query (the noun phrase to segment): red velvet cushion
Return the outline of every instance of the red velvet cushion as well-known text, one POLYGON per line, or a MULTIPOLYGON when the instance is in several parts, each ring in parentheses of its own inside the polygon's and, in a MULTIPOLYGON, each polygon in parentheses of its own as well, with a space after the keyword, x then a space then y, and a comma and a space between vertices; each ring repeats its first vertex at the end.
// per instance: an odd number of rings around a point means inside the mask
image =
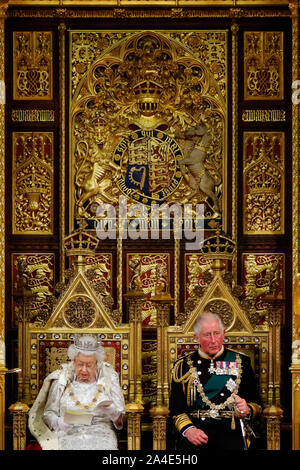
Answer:
POLYGON ((32 444, 28 444, 25 449, 26 450, 42 450, 42 449, 38 442, 36 442, 32 444))

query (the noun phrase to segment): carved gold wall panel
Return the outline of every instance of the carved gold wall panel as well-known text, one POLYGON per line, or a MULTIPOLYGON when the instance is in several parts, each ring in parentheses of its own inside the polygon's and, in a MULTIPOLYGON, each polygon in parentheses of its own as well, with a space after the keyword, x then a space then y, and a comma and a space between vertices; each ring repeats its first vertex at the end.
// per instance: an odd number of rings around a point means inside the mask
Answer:
MULTIPOLYGON (((98 292, 102 295, 111 295, 112 291, 112 253, 103 253, 101 254, 89 255, 85 256, 85 271, 89 271, 88 275, 90 281, 94 286, 98 288, 98 292)), ((74 259, 70 256, 71 265, 74 259)))
MULTIPOLYGON (((47 316, 48 309, 47 305, 50 298, 53 294, 54 288, 54 254, 48 253, 42 253, 38 254, 34 253, 12 253, 12 281, 13 289, 16 289, 18 281, 18 264, 25 261, 26 267, 23 273, 25 280, 26 287, 35 295, 32 300, 30 306, 30 317, 38 324, 43 324, 45 319, 47 316)), ((14 300, 13 307, 13 324, 18 317, 18 305, 14 300)))
POLYGON ((267 319, 268 309, 268 305, 264 299, 264 295, 270 292, 275 295, 281 292, 284 298, 285 288, 285 284, 284 280, 285 276, 285 255, 282 253, 243 253, 242 258, 244 291, 246 299, 253 301, 255 305, 256 313, 260 325, 267 319))
POLYGON ((156 404, 157 386, 157 341, 153 340, 142 340, 142 378, 143 400, 143 404, 156 404))
POLYGON ((283 32, 279 31, 246 31, 244 34, 244 96, 246 100, 281 100, 284 96, 283 63, 284 58, 283 53, 283 32))
POLYGON ((53 96, 53 80, 52 47, 52 33, 44 31, 19 31, 14 33, 14 100, 51 100, 53 96))
POLYGON ((13 212, 12 217, 14 234, 53 234, 53 202, 54 196, 53 192, 54 188, 53 183, 54 174, 53 161, 54 157, 53 142, 53 132, 14 132, 12 137, 13 143, 13 163, 12 167, 13 177, 13 212))
POLYGON ((195 288, 207 286, 203 277, 203 273, 211 269, 211 265, 210 261, 206 259, 202 254, 196 253, 185 253, 185 267, 184 271, 185 275, 185 300, 191 297, 195 297, 195 288))
POLYGON ((205 219, 209 225, 212 218, 221 220, 226 209, 222 195, 226 186, 225 163, 226 159, 227 99, 227 33, 223 31, 201 31, 125 32, 70 31, 70 91, 71 95, 70 112, 70 148, 72 175, 71 199, 73 205, 71 225, 76 217, 80 216, 92 221, 96 219, 97 206, 107 203, 118 205, 120 196, 126 196, 129 207, 138 202, 149 208, 155 203, 189 202, 205 204, 205 219), (196 154, 191 162, 189 158, 194 149, 196 154))
POLYGON ((284 182, 285 166, 284 162, 285 154, 285 144, 284 133, 280 132, 245 132, 243 138, 243 178, 244 202, 243 206, 244 222, 244 234, 280 234, 284 233, 284 182))
POLYGON ((151 326, 156 325, 156 309, 154 305, 151 301, 151 297, 156 294, 169 292, 170 282, 170 258, 169 254, 163 254, 159 253, 151 254, 145 254, 134 253, 130 254, 127 254, 127 283, 128 289, 133 289, 142 290, 147 296, 147 300, 143 303, 142 312, 143 326, 151 326))

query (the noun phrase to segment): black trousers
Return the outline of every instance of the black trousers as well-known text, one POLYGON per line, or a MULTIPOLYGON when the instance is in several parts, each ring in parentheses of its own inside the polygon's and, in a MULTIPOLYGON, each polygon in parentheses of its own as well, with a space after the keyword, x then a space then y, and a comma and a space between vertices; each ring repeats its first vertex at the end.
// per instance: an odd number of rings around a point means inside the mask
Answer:
POLYGON ((178 433, 178 437, 176 446, 176 450, 213 450, 244 450, 245 448, 240 422, 237 418, 235 421, 236 430, 231 430, 231 418, 218 419, 206 418, 204 420, 198 419, 193 420, 195 426, 205 432, 208 437, 208 443, 204 445, 195 446, 185 437, 178 433))

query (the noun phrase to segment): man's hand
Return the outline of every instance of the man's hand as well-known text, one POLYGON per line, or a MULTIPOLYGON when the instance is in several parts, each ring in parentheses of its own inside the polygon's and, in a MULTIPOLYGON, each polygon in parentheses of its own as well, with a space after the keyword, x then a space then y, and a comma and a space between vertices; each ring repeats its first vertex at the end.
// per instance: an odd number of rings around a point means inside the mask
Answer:
POLYGON ((200 429, 195 427, 191 427, 185 432, 185 436, 192 444, 197 445, 203 445, 207 443, 208 441, 208 436, 200 429))
POLYGON ((235 394, 232 394, 232 396, 235 400, 236 406, 239 412, 240 412, 242 416, 246 416, 250 414, 252 412, 247 404, 246 400, 242 398, 235 394))

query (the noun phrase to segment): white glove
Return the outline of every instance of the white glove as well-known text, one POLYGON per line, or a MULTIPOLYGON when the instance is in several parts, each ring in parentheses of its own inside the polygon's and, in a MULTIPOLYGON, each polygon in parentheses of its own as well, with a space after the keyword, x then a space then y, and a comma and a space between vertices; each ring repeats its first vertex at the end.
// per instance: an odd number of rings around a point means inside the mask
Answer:
POLYGON ((72 426, 72 425, 65 423, 63 418, 62 417, 58 417, 56 423, 54 425, 54 429, 55 431, 59 431, 61 430, 66 431, 73 427, 72 426))
POLYGON ((120 415, 120 411, 115 407, 116 406, 112 404, 108 406, 104 406, 100 408, 100 412, 99 415, 107 417, 113 421, 113 422, 117 420, 120 415))

